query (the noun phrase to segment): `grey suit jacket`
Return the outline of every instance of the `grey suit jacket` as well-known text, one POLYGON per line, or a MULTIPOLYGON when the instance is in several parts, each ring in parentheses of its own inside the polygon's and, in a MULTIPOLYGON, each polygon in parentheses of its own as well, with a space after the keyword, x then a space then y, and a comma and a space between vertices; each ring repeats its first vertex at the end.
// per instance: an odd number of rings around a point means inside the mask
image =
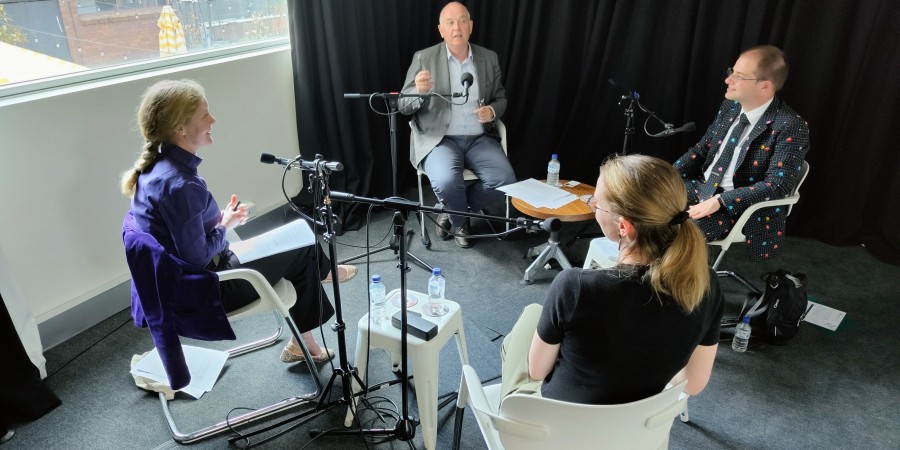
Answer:
MULTIPOLYGON (((443 138, 450 124, 450 104, 439 98, 432 97, 421 100, 417 98, 401 98, 399 102, 400 110, 404 115, 413 115, 410 150, 410 160, 416 167, 443 138)), ((459 80, 453 81, 449 79, 448 58, 446 44, 442 42, 434 46, 416 52, 407 73, 405 83, 401 93, 406 94, 417 94, 415 86, 415 75, 425 68, 431 71, 434 84, 433 92, 447 95, 460 90, 459 80)), ((474 64, 476 68, 475 78, 482 96, 495 112, 495 121, 503 117, 507 104, 505 89, 501 82, 501 71, 496 53, 483 47, 470 43, 474 64)), ((493 124, 485 124, 485 133, 494 134, 493 124)), ((469 101, 478 101, 470 98, 469 101)))

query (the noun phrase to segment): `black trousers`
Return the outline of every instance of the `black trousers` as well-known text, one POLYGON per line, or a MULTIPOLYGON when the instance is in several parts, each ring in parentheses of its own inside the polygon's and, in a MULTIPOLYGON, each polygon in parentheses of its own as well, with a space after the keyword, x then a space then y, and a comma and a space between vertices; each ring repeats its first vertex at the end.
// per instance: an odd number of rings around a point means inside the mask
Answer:
MULTIPOLYGON (((329 273, 331 263, 317 242, 316 244, 262 258, 245 264, 241 263, 233 253, 228 251, 228 260, 224 267, 220 266, 217 270, 223 270, 239 268, 249 268, 260 272, 272 286, 283 278, 292 283, 297 293, 297 302, 289 310, 291 317, 301 333, 315 329, 333 317, 335 311, 322 286, 321 280, 329 273)), ((226 312, 233 311, 250 303, 259 297, 252 285, 244 280, 228 280, 220 283, 221 298, 226 312)))

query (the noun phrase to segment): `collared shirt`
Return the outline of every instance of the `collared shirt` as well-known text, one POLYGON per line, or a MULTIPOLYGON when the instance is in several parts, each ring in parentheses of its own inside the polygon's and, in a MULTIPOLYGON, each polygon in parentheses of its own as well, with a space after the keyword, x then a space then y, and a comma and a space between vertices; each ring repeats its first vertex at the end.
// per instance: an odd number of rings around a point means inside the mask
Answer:
POLYGON ((173 144, 164 144, 159 149, 161 154, 152 166, 139 175, 131 207, 137 225, 144 231, 154 236, 167 252, 191 264, 206 266, 215 256, 227 248, 226 230, 220 226, 221 212, 203 180, 197 173, 197 168, 202 161, 199 157, 173 144))
POLYGON ((469 89, 468 101, 462 104, 464 97, 452 99, 450 124, 445 134, 453 136, 472 135, 479 135, 485 132, 474 111, 477 107, 480 96, 479 80, 477 78, 472 50, 470 45, 468 51, 468 56, 461 62, 455 58, 447 47, 448 64, 451 92, 464 92, 464 88, 460 80, 463 73, 468 72, 473 75, 473 82, 469 89))
MULTIPOLYGON (((734 189, 733 180, 733 176, 737 165, 739 149, 744 145, 746 140, 750 133, 766 110, 773 101, 774 97, 762 105, 750 111, 744 111, 742 107, 741 113, 746 115, 749 123, 738 138, 738 145, 727 169, 719 185, 725 191, 734 189)), ((738 114, 725 137, 722 141, 714 159, 704 173, 705 179, 708 179, 712 170, 721 154, 721 147, 727 143, 735 126, 737 125, 740 114, 738 114)))

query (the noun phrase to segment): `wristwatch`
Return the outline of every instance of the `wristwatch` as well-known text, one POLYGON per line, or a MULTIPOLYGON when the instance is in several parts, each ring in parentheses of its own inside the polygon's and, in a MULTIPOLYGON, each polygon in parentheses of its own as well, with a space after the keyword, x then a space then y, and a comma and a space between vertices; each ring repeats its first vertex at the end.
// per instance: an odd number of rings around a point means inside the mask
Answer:
POLYGON ((720 194, 717 194, 713 197, 715 197, 722 208, 725 208, 725 204, 723 199, 722 199, 720 194))

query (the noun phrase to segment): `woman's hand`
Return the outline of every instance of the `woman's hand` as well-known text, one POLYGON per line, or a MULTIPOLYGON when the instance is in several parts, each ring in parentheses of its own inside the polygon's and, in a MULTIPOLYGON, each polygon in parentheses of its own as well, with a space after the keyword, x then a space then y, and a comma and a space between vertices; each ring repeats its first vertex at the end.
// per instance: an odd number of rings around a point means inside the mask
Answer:
POLYGON ((233 194, 228 205, 226 207, 222 212, 222 217, 220 225, 226 229, 232 229, 239 225, 245 224, 249 216, 248 209, 248 205, 240 205, 240 203, 237 199, 237 195, 233 194))

